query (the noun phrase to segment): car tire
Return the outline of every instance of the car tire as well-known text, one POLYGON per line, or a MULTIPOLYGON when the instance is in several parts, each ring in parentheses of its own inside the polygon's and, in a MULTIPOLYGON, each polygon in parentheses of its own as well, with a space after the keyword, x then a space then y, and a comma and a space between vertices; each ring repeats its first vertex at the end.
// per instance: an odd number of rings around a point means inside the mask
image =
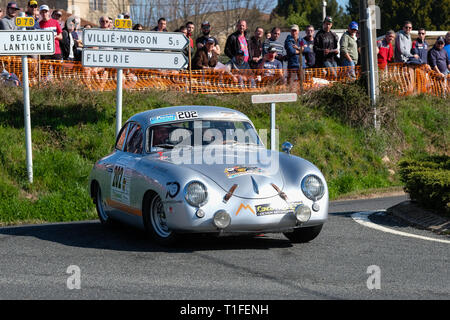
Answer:
POLYGON ((178 235, 167 227, 166 223, 164 206, 162 200, 160 196, 156 194, 151 195, 146 197, 144 201, 143 214, 144 225, 147 232, 152 239, 158 243, 165 246, 174 244, 178 240, 178 235))
POLYGON ((113 225, 113 220, 110 218, 106 212, 102 198, 100 186, 96 185, 95 196, 94 202, 96 206, 96 210, 100 221, 102 225, 109 226, 113 225))
POLYGON ((300 228, 295 229, 293 232, 285 233, 284 234, 291 242, 296 243, 305 243, 311 241, 317 237, 321 231, 323 226, 323 224, 315 226, 300 228))

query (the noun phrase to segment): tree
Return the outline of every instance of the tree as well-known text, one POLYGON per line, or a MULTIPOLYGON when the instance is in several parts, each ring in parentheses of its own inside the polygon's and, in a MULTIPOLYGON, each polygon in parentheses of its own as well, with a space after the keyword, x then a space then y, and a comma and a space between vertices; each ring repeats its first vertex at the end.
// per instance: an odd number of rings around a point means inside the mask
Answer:
MULTIPOLYGON (((427 0, 410 0, 407 4, 402 0, 377 0, 376 3, 380 8, 381 16, 381 32, 382 34, 391 29, 397 31, 401 29, 404 21, 408 20, 412 22, 414 30, 420 27, 424 27, 427 30, 440 30, 444 31, 450 29, 450 22, 448 18, 450 15, 450 0, 435 0, 431 1, 427 0)), ((350 0, 346 8, 353 20, 359 21, 359 0, 350 0)))
MULTIPOLYGON (((274 11, 277 14, 283 17, 288 18, 288 17, 296 14, 300 16, 304 14, 308 22, 318 27, 321 27, 323 19, 323 9, 322 4, 323 0, 278 0, 278 4, 274 11)), ((327 0, 327 7, 326 9, 327 15, 332 16, 334 21, 333 26, 335 28, 346 28, 349 22, 350 22, 349 17, 346 16, 342 7, 340 7, 336 0, 327 0)))

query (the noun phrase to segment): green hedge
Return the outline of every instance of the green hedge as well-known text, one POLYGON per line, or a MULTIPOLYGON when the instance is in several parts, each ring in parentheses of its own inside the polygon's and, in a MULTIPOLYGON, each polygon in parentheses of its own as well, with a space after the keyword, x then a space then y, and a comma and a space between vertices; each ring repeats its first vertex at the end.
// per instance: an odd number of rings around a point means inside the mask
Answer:
POLYGON ((415 200, 424 207, 444 212, 450 215, 450 157, 445 155, 423 157, 419 159, 405 159, 399 162, 400 172, 400 177, 405 186, 405 191, 410 194, 411 199, 415 200))

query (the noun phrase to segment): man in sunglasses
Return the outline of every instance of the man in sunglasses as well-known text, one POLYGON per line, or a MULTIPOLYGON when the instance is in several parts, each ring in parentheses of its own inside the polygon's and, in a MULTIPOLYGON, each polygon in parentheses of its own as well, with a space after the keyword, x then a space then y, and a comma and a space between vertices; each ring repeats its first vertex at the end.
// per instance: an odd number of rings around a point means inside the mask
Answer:
POLYGON ((425 39, 426 32, 424 28, 419 28, 418 31, 418 37, 412 44, 412 54, 416 54, 420 57, 419 58, 421 64, 428 64, 427 56, 429 47, 428 44, 425 39))
POLYGON ((16 2, 9 2, 7 5, 6 11, 6 15, 0 20, 0 30, 18 30, 18 28, 15 24, 15 19, 18 14, 20 10, 16 2))
POLYGON ((412 23, 409 21, 405 21, 403 25, 403 30, 399 31, 395 39, 395 47, 394 58, 395 62, 401 62, 405 63, 409 62, 414 59, 419 60, 419 55, 411 53, 412 46, 411 35, 410 35, 412 28, 412 23))
POLYGON ((35 0, 29 0, 28 3, 26 10, 26 16, 34 18, 34 26, 30 27, 27 27, 27 30, 40 29, 39 24, 38 19, 39 21, 39 15, 38 2, 35 0))

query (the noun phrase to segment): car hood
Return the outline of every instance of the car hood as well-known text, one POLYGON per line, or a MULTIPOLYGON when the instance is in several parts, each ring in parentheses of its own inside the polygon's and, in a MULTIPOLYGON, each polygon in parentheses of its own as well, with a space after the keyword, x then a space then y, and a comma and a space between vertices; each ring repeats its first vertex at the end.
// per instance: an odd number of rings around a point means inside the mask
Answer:
MULTIPOLYGON (((212 180, 224 191, 224 195, 230 191, 234 185, 238 185, 234 189, 233 196, 249 199, 260 199, 272 197, 278 195, 284 188, 285 183, 282 172, 279 167, 279 152, 275 152, 262 148, 234 147, 221 147, 207 149, 203 148, 191 148, 189 152, 191 160, 180 163, 180 157, 170 151, 166 151, 158 153, 158 159, 165 162, 169 162, 178 166, 182 166, 207 177, 212 180), (216 158, 216 160, 223 159, 219 161, 204 160, 207 158, 198 156, 222 151, 225 156, 216 158)), ((184 154, 186 160, 189 154, 184 154)))

